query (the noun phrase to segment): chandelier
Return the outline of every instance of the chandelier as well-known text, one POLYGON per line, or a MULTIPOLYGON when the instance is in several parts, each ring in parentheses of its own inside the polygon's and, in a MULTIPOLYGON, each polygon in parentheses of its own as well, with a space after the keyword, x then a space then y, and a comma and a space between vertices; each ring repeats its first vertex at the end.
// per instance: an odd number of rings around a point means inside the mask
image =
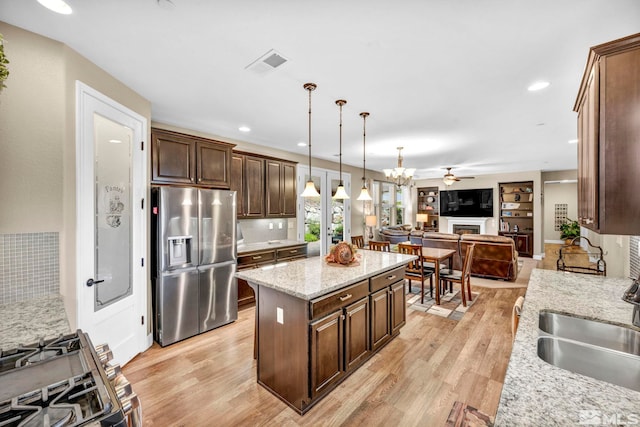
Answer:
POLYGON ((404 168, 402 164, 403 162, 402 151, 403 147, 397 147, 398 151, 399 151, 398 156, 397 167, 390 169, 382 169, 387 179, 393 181, 398 188, 402 186, 406 186, 410 185, 412 179, 416 169, 414 168, 404 168))

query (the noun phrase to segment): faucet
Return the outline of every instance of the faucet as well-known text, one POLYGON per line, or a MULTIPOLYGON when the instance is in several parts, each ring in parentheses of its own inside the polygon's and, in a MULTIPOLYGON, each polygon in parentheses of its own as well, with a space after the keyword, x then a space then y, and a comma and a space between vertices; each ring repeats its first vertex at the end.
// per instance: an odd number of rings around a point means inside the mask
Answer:
POLYGON ((640 277, 633 282, 633 283, 625 292, 622 297, 624 301, 634 305, 632 316, 632 322, 634 326, 640 327, 640 277))

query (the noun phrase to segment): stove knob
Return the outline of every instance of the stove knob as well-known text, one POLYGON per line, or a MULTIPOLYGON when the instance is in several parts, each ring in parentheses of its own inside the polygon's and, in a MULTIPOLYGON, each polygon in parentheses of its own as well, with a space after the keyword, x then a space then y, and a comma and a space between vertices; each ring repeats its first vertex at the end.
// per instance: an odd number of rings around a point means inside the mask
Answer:
POLYGON ((121 368, 119 364, 107 364, 105 367, 105 372, 108 379, 111 382, 116 379, 116 377, 122 373, 121 368))
POLYGON ((117 397, 122 401, 122 399, 133 394, 131 386, 124 376, 120 376, 116 381, 115 388, 117 397))
POLYGON ((96 352, 102 365, 106 365, 106 363, 113 359, 113 355, 112 352, 107 344, 102 344, 95 347, 96 352))
POLYGON ((142 409, 140 404, 139 399, 134 392, 132 395, 124 399, 122 403, 123 410, 127 418, 127 426, 134 427, 142 427, 142 409))

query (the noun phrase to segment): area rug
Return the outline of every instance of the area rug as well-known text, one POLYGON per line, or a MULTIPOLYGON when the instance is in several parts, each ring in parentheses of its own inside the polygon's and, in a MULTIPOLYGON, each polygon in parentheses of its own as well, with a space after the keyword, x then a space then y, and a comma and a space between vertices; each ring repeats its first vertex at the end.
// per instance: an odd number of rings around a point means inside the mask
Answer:
POLYGON ((420 303, 420 288, 412 287, 412 292, 417 294, 407 298, 407 305, 409 309, 423 312, 454 320, 460 320, 471 305, 473 305, 480 294, 472 291, 472 301, 467 301, 467 307, 463 307, 461 298, 460 291, 455 289, 452 293, 448 292, 441 296, 441 303, 439 306, 435 304, 435 298, 430 297, 428 293, 424 296, 424 303, 420 303))
POLYGON ((493 426, 493 422, 492 418, 476 409, 462 402, 456 401, 453 406, 447 419, 445 426, 448 427, 486 427, 493 426))
POLYGON ((515 281, 511 281, 496 279, 481 278, 472 276, 471 279, 471 283, 473 287, 502 288, 525 288, 527 287, 532 270, 538 266, 539 261, 531 258, 521 258, 518 262, 519 266, 518 271, 518 276, 515 281))

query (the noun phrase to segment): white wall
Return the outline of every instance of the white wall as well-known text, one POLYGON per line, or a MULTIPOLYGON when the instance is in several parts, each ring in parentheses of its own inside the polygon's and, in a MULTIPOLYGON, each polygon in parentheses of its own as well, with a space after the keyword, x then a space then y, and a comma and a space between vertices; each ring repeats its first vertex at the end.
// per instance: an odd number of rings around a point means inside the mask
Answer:
POLYGON ((559 243, 563 241, 560 238, 560 231, 555 231, 555 205, 566 203, 568 206, 567 217, 573 220, 577 220, 577 183, 572 182, 568 183, 544 183, 543 217, 544 242, 553 243, 559 243))

